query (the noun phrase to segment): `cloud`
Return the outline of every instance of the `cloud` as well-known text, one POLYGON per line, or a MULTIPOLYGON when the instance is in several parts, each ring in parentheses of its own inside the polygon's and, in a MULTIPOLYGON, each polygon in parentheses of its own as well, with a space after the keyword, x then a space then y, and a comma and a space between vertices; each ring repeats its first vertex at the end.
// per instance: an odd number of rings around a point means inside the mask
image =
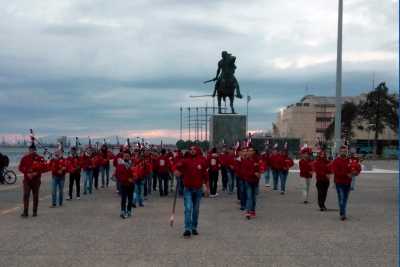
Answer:
MULTIPOLYGON (((269 129, 277 109, 297 101, 306 93, 333 95, 335 85, 337 17, 337 3, 333 1, 305 0, 280 2, 274 1, 216 1, 142 0, 132 1, 82 0, 36 1, 16 0, 4 3, 0 13, 0 117, 2 124, 0 135, 23 134, 32 127, 44 134, 53 135, 125 134, 136 133, 154 138, 158 136, 176 138, 179 127, 179 107, 212 105, 212 98, 190 98, 189 95, 203 95, 212 93, 212 85, 201 83, 215 75, 216 66, 222 50, 227 50, 237 56, 237 76, 244 94, 250 94, 253 99, 250 103, 250 129, 269 129)), ((372 72, 378 80, 385 80, 392 89, 396 84, 394 54, 398 31, 393 26, 393 2, 374 0, 345 0, 343 63, 344 94, 354 95, 370 89, 372 72)), ((243 114, 246 110, 245 100, 236 100, 237 110, 243 114)))

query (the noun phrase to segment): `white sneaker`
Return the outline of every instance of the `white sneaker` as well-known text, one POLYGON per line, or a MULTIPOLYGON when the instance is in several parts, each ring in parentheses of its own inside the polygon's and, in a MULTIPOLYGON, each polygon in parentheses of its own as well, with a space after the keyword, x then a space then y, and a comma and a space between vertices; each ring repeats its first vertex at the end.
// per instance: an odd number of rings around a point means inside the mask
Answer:
POLYGON ((78 200, 80 200, 80 197, 75 198, 78 200))
POLYGON ((270 184, 265 184, 265 187, 270 187, 270 184))

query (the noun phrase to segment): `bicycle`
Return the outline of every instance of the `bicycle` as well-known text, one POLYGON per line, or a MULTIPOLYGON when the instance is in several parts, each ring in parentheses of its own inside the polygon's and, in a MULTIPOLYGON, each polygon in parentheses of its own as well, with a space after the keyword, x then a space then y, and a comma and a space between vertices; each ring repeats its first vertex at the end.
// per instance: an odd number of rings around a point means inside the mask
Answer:
POLYGON ((17 176, 15 172, 11 170, 7 169, 7 167, 5 167, 1 170, 0 171, 0 181, 5 182, 7 184, 12 185, 10 184, 15 184, 17 180, 17 176))

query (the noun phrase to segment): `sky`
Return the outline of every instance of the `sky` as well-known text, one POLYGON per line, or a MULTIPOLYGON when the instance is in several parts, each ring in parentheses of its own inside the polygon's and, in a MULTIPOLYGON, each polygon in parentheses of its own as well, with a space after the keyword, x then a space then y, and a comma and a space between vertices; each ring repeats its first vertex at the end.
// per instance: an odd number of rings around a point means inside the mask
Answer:
MULTIPOLYGON (((214 77, 222 49, 236 55, 236 75, 243 94, 252 96, 249 105, 249 131, 265 131, 271 129, 279 109, 300 100, 305 94, 333 96, 335 92, 337 26, 337 1, 315 0, 276 1, 270 0, 241 1, 237 0, 122 0, 118 1, 100 0, 0 0, 0 136, 10 142, 28 134, 29 128, 33 128, 39 136, 84 136, 112 138, 116 136, 143 137, 155 143, 162 139, 173 143, 179 138, 179 107, 212 105, 212 98, 189 98, 190 95, 212 94, 212 84, 201 83, 214 77)), ((384 80, 393 92, 397 86, 396 65, 398 34, 398 2, 391 0, 344 0, 343 53, 343 95, 355 95, 371 90, 374 76, 376 84, 384 80)), ((246 100, 236 100, 235 106, 240 113, 246 113, 246 100)))

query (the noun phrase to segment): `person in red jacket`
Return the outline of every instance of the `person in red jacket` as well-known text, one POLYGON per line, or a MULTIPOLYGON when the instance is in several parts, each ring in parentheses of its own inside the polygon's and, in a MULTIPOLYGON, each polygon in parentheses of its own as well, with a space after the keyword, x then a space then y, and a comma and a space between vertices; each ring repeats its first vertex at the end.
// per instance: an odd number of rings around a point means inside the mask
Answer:
POLYGON ((219 170, 221 166, 218 154, 217 153, 217 149, 214 147, 211 152, 208 156, 207 158, 207 162, 209 167, 208 172, 209 176, 210 196, 211 197, 217 197, 218 195, 217 190, 218 182, 219 170))
POLYGON ((340 216, 341 220, 346 220, 346 210, 348 198, 350 192, 351 180, 352 180, 351 175, 352 175, 350 166, 349 165, 349 160, 347 156, 347 149, 344 145, 340 149, 340 156, 333 161, 331 165, 332 172, 334 175, 334 180, 336 187, 338 197, 338 201, 340 212, 340 216))
POLYGON ((184 158, 176 165, 176 170, 175 172, 176 176, 183 176, 184 192, 184 212, 185 230, 183 234, 184 237, 189 237, 193 234, 194 235, 198 235, 198 220, 199 214, 200 200, 202 196, 203 190, 203 186, 206 180, 207 174, 207 165, 206 160, 203 156, 199 147, 191 147, 190 152, 190 157, 184 158))
POLYGON ((69 198, 66 200, 72 200, 73 190, 74 183, 75 183, 76 189, 76 197, 79 201, 80 197, 80 188, 81 170, 81 166, 80 157, 78 156, 77 149, 76 147, 72 147, 71 150, 71 155, 67 160, 67 170, 69 174, 69 198))
POLYGON ((301 160, 299 161, 300 177, 304 178, 304 182, 303 193, 304 203, 307 204, 309 199, 309 195, 310 185, 312 178, 312 161, 311 156, 312 150, 309 148, 303 148, 301 151, 301 160))
POLYGON ((326 211, 327 209, 325 205, 327 194, 329 188, 330 182, 329 174, 331 173, 330 166, 331 163, 327 158, 326 154, 324 150, 321 150, 318 154, 317 158, 313 163, 313 170, 315 174, 317 191, 318 193, 318 204, 321 211, 326 211))
POLYGON ((281 156, 277 149, 277 145, 275 145, 269 158, 269 161, 272 172, 273 180, 273 190, 278 190, 278 187, 279 175, 282 168, 281 164, 282 162, 281 156))
POLYGON ((64 190, 65 176, 67 172, 67 163, 66 159, 64 159, 62 150, 56 150, 54 154, 54 158, 49 161, 50 168, 52 175, 52 203, 51 207, 56 207, 57 205, 57 198, 58 200, 58 205, 62 207, 63 201, 63 194, 64 190), (58 194, 58 199, 57 197, 58 194))
POLYGON ((100 167, 102 166, 103 162, 103 158, 102 158, 100 150, 96 149, 94 152, 92 159, 93 173, 93 180, 94 186, 97 191, 98 187, 99 177, 100 171, 100 167))
POLYGON ((169 189, 169 184, 168 182, 170 175, 169 176, 170 171, 170 161, 165 149, 161 149, 161 154, 158 158, 156 162, 157 173, 158 175, 159 189, 160 195, 161 197, 166 196, 168 195, 169 189))
POLYGON ((351 191, 352 191, 355 189, 355 185, 356 177, 360 174, 361 170, 361 166, 359 157, 356 155, 355 151, 352 151, 349 158, 349 164, 351 169, 352 175, 351 191))
POLYGON ((109 185, 109 181, 110 173, 109 175, 110 169, 110 161, 113 160, 114 156, 112 152, 112 151, 109 150, 106 144, 103 144, 102 146, 99 154, 101 158, 100 166, 101 180, 101 184, 102 182, 101 188, 108 187, 109 185))
POLYGON ((129 151, 123 151, 123 157, 117 161, 116 172, 115 174, 120 186, 121 206, 120 217, 124 219, 128 217, 132 216, 133 199, 134 185, 134 179, 132 169, 132 165, 131 156, 129 151))
POLYGON ((134 200, 135 206, 137 203, 140 207, 144 206, 143 202, 144 198, 143 193, 144 195, 144 188, 146 177, 149 177, 151 173, 151 164, 148 158, 146 158, 145 152, 141 151, 138 159, 135 163, 133 169, 133 176, 135 180, 135 189, 134 200))
POLYGON ((92 149, 89 147, 82 153, 81 158, 81 166, 83 170, 85 176, 84 177, 84 182, 83 186, 84 190, 83 194, 86 195, 87 193, 92 194, 93 178, 93 163, 92 156, 93 158, 92 149))
POLYGON ((219 161, 221 165, 220 167, 222 180, 222 189, 223 191, 227 191, 228 190, 229 172, 229 154, 225 145, 222 149, 222 151, 219 156, 219 161))
POLYGON ((286 148, 281 152, 281 158, 280 156, 281 163, 279 164, 281 167, 279 174, 281 191, 280 193, 281 195, 285 194, 287 178, 288 176, 289 170, 294 164, 294 163, 291 157, 289 156, 288 151, 286 148))
POLYGON ((33 212, 32 216, 35 217, 37 216, 39 197, 39 190, 41 182, 41 174, 47 171, 47 167, 44 158, 36 153, 36 147, 33 143, 29 148, 28 154, 24 155, 21 159, 18 170, 24 175, 23 184, 23 212, 20 217, 28 217, 28 211, 29 205, 30 193, 32 190, 33 198, 33 212))
POLYGON ((250 147, 241 151, 240 155, 241 157, 240 167, 243 171, 242 172, 242 179, 244 180, 244 184, 246 195, 246 211, 245 215, 247 219, 254 218, 256 215, 255 209, 256 207, 256 201, 257 189, 259 181, 260 176, 258 159, 255 155, 254 149, 250 147))

